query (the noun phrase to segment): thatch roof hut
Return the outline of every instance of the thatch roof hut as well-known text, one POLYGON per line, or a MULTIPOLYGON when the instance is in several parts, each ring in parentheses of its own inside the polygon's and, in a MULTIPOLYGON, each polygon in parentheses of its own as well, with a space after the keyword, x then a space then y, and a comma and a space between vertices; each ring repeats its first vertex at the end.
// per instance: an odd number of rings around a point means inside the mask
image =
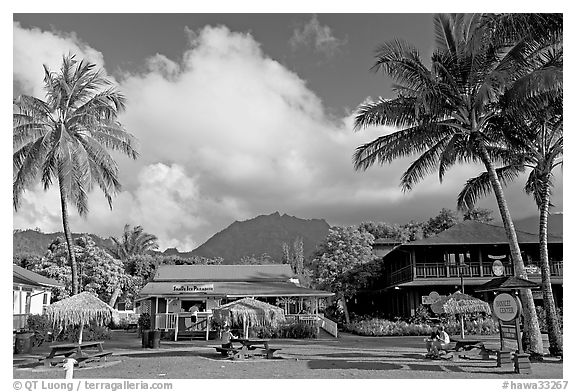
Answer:
POLYGON ((491 310, 490 306, 487 302, 463 293, 457 292, 439 300, 431 305, 431 310, 437 314, 461 314, 481 312, 491 314, 491 310))
POLYGON ((283 309, 267 303, 250 298, 244 298, 225 305, 213 310, 214 320, 221 323, 242 324, 244 328, 244 337, 248 338, 248 330, 249 326, 270 326, 275 327, 281 322, 285 321, 284 313, 283 309))
POLYGON ((460 315, 461 323, 461 337, 464 338, 464 314, 482 312, 489 314, 491 314, 491 307, 487 302, 463 293, 457 292, 441 299, 431 305, 431 310, 437 314, 449 314, 460 315))
POLYGON ((94 321, 98 325, 108 325, 117 315, 117 311, 99 299, 93 294, 89 292, 83 292, 73 296, 59 301, 46 307, 45 313, 54 326, 64 328, 68 326, 80 325, 79 343, 82 343, 82 333, 84 325, 94 321))

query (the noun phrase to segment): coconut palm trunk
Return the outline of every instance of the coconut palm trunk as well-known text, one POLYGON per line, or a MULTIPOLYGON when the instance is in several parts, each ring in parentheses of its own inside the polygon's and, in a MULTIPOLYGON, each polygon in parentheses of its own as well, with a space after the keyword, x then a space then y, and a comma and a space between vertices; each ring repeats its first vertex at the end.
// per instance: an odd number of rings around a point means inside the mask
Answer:
MULTIPOLYGON (((480 154, 489 176, 493 191, 497 201, 498 206, 508 240, 513 263, 515 276, 526 279, 527 277, 513 222, 505 199, 503 189, 494 166, 485 148, 481 146, 480 154)), ((533 353, 543 354, 543 344, 532 293, 530 289, 520 290, 520 298, 523 306, 524 322, 524 340, 528 344, 527 349, 533 353)))
POLYGON ((345 295, 341 294, 340 298, 342 302, 342 306, 346 324, 349 324, 350 322, 350 318, 347 306, 347 303, 345 295))
POLYGON ((539 233, 540 255, 542 278, 542 288, 549 343, 549 351, 551 355, 560 355, 563 350, 562 335, 560 331, 552 289, 551 280, 550 268, 548 256, 548 221, 550 202, 550 182, 548 177, 542 182, 541 202, 539 207, 540 211, 539 233))
POLYGON ((78 271, 76 259, 73 247, 73 240, 68 220, 68 216, 67 195, 66 190, 64 184, 64 178, 60 175, 58 178, 61 203, 63 229, 68 251, 68 257, 71 270, 72 293, 70 294, 75 295, 79 293, 78 275, 78 271))
POLYGON ((114 307, 118 298, 120 295, 122 287, 120 282, 118 282, 112 294, 108 304, 112 307, 114 307))

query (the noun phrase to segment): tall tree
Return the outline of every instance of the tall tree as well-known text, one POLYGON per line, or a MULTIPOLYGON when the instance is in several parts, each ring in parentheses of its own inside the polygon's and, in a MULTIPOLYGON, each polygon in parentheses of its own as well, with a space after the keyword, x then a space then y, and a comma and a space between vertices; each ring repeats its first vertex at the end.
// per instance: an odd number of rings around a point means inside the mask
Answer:
POLYGON ((342 305, 346 323, 350 322, 347 305, 347 301, 356 293, 357 289, 364 285, 368 275, 361 275, 357 273, 360 267, 369 263, 375 258, 372 249, 374 238, 368 231, 360 231, 355 227, 332 227, 325 241, 320 245, 313 263, 313 272, 315 280, 319 287, 328 289, 335 292, 342 305))
MULTIPOLYGON (((417 50, 405 42, 397 40, 382 45, 377 51, 377 61, 372 69, 384 72, 395 80, 396 97, 365 104, 360 107, 355 122, 356 130, 377 124, 401 129, 378 138, 357 148, 354 157, 355 168, 365 170, 377 162, 385 164, 397 158, 420 154, 402 176, 401 184, 405 191, 411 190, 417 182, 436 169, 441 181, 449 168, 458 163, 482 163, 486 169, 506 231, 516 275, 525 277, 525 270, 513 223, 495 166, 506 159, 502 146, 501 134, 488 126, 489 120, 501 110, 495 103, 508 85, 532 72, 525 64, 536 49, 531 39, 518 39, 511 33, 508 40, 497 34, 505 23, 500 19, 494 20, 478 14, 435 15, 436 49, 432 56, 430 69, 423 63, 417 50)), ((521 296, 524 304, 525 330, 530 339, 530 350, 537 353, 544 352, 531 290, 521 290, 521 296)), ((536 92, 540 94, 558 89, 554 82, 543 77, 539 82, 530 84, 530 94, 536 92)), ((545 25, 546 17, 531 20, 532 25, 545 25)))
MULTIPOLYGON (((151 250, 158 249, 158 239, 155 235, 144 232, 143 226, 133 226, 126 224, 121 238, 111 237, 115 247, 109 249, 113 256, 120 260, 125 264, 130 257, 147 254, 151 250)), ((122 282, 119 281, 111 297, 110 298, 109 305, 114 307, 122 289, 122 282)))
POLYGON ((154 250, 158 248, 158 239, 155 235, 144 232, 143 226, 137 226, 133 227, 126 223, 121 237, 118 238, 114 237, 110 237, 114 244, 114 248, 109 249, 113 256, 121 260, 125 260, 131 256, 146 254, 151 250, 154 250))
MULTIPOLYGON (((563 349, 562 338, 552 291, 548 253, 548 233, 547 229, 554 169, 563 163, 563 20, 561 15, 514 14, 494 16, 490 21, 503 40, 521 40, 527 43, 533 48, 523 64, 525 72, 516 79, 512 83, 500 97, 498 104, 502 109, 500 113, 489 121, 489 125, 505 137, 507 151, 510 155, 509 163, 496 171, 504 185, 526 170, 530 171, 525 187, 526 192, 533 195, 540 214, 539 236, 540 250, 540 261, 542 272, 542 286, 550 353, 554 355, 560 355, 563 349), (551 88, 539 89, 541 85, 551 86, 551 88)), ((468 181, 465 187, 459 196, 458 203, 460 208, 468 208, 480 197, 491 191, 486 179, 488 174, 484 173, 468 181)))
POLYGON ((24 191, 39 178, 45 191, 56 182, 59 190, 62 221, 68 251, 73 294, 79 293, 78 272, 69 222, 68 204, 72 203, 82 217, 88 215, 88 195, 96 183, 103 192, 111 208, 113 197, 121 188, 118 176, 118 166, 107 150, 118 151, 136 160, 138 154, 134 147, 134 139, 117 120, 118 115, 125 107, 125 98, 111 83, 95 65, 84 61, 77 61, 74 56, 64 56, 59 72, 52 72, 45 66, 44 86, 46 95, 45 100, 27 95, 20 96, 13 103, 13 208, 18 211, 24 191))
MULTIPOLYGON (((514 156, 514 163, 497 169, 504 186, 525 170, 530 170, 525 187, 525 191, 534 196, 539 212, 539 234, 540 264, 542 272, 542 287, 549 342, 549 350, 552 355, 561 355, 563 348, 562 338, 552 290, 549 259, 548 254, 548 221, 551 191, 553 187, 553 170, 563 163, 562 106, 561 101, 556 101, 549 110, 544 110, 537 112, 537 116, 529 120, 516 111, 508 118, 506 132, 510 140, 510 154, 514 156)), ((460 208, 468 208, 472 205, 481 197, 492 192, 485 172, 467 181, 466 185, 459 195, 458 202, 460 208)))

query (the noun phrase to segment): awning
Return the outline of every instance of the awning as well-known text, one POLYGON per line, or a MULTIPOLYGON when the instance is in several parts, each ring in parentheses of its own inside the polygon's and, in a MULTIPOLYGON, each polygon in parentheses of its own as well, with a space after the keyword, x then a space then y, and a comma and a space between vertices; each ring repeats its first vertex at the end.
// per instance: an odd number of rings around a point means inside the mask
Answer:
POLYGON ((240 297, 327 297, 335 295, 330 292, 302 287, 290 282, 213 282, 207 285, 206 282, 200 282, 181 281, 179 282, 150 282, 144 286, 139 295, 139 300, 144 299, 141 297, 175 297, 184 298, 225 297, 229 298, 240 297), (197 291, 187 291, 183 289, 184 286, 191 287, 195 285, 199 286, 197 291), (207 288, 204 292, 201 288, 207 288))
POLYGON ((506 277, 501 277, 493 279, 479 287, 474 291, 478 292, 497 291, 501 291, 523 289, 535 289, 539 288, 542 284, 525 279, 514 276, 510 276, 506 277))

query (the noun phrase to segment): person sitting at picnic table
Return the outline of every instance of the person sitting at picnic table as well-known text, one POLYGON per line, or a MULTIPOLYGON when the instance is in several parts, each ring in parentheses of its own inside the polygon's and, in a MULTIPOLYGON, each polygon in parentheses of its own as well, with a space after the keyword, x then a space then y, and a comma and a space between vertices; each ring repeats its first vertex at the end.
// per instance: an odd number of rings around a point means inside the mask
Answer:
POLYGON ((430 338, 426 339, 427 357, 437 357, 440 353, 441 350, 445 350, 448 345, 450 341, 449 335, 445 332, 445 328, 443 326, 439 326, 437 330, 436 330, 431 334, 430 338))
POLYGON ((222 348, 232 348, 231 338, 232 339, 237 339, 237 337, 231 333, 230 328, 230 326, 226 325, 222 334, 221 343, 222 341, 222 348))

